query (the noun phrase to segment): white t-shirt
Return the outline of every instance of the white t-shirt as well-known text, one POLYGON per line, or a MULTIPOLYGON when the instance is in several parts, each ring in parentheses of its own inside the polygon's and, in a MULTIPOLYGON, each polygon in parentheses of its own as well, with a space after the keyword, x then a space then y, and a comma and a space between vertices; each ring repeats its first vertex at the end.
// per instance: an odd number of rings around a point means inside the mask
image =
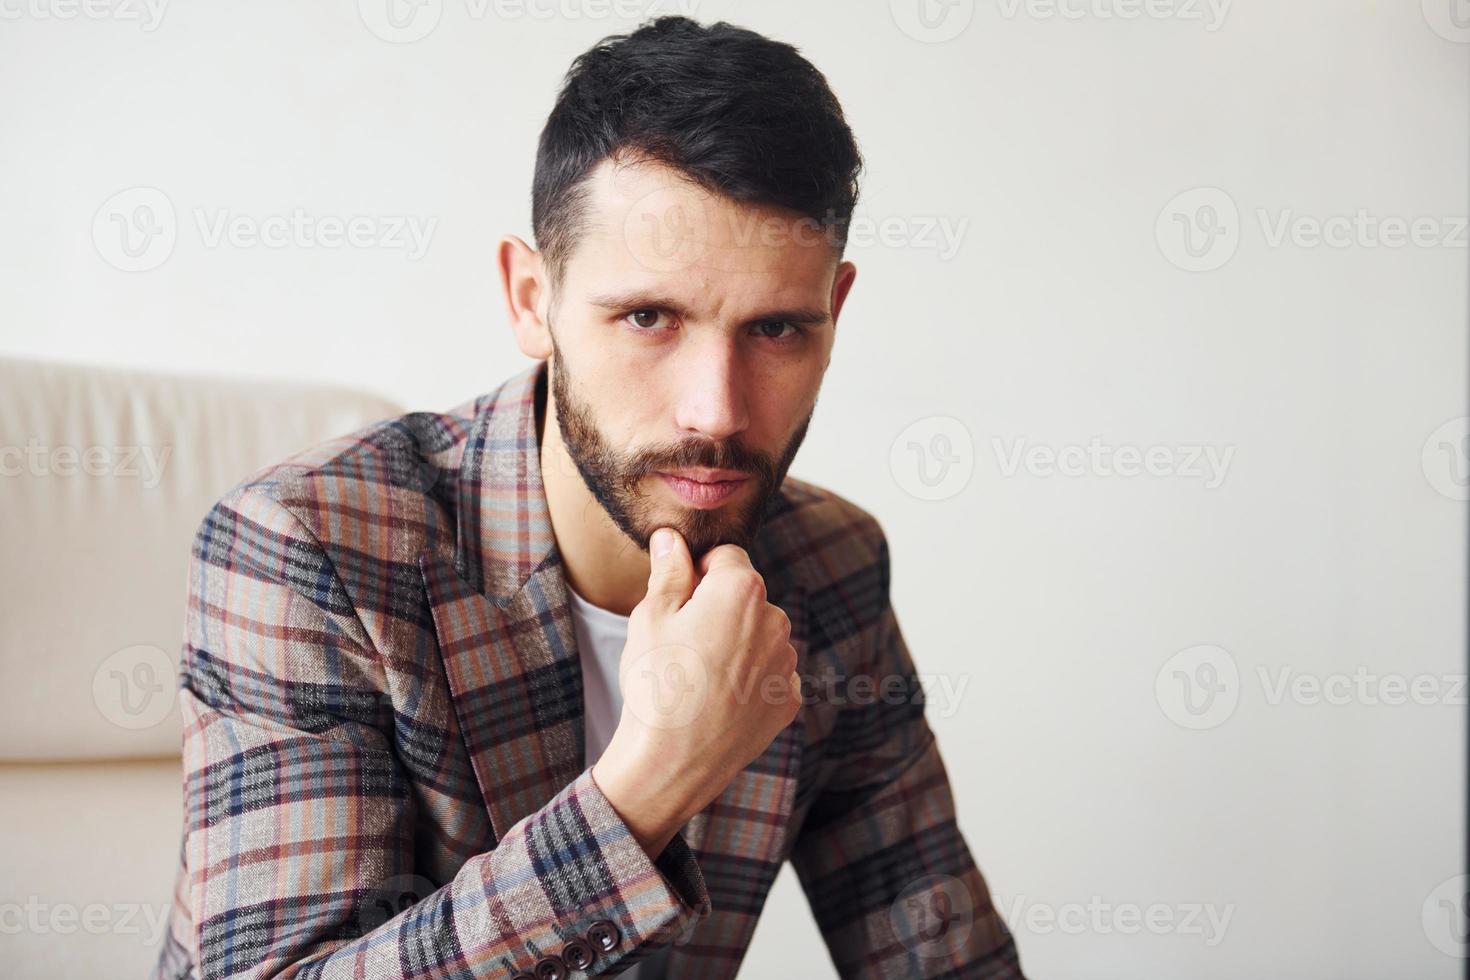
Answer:
MULTIPOLYGON (((583 679, 585 722, 585 764, 590 766, 600 757, 614 733, 621 715, 623 701, 618 681, 618 668, 627 635, 629 618, 591 604, 567 585, 583 679)), ((619 975, 625 980, 665 980, 667 949, 665 944, 639 963, 619 975)))

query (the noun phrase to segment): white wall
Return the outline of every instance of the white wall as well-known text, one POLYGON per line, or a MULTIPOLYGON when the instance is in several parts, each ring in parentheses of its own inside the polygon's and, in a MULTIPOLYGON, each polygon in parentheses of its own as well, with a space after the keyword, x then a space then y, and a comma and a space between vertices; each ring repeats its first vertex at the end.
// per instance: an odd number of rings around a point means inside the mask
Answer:
MULTIPOLYGON (((727 18, 797 44, 829 75, 869 160, 859 220, 889 237, 851 249, 860 271, 810 436, 792 472, 842 492, 880 516, 893 547, 895 602, 918 665, 962 693, 930 695, 967 838, 1016 933, 1028 973, 1046 977, 1459 977, 1438 898, 1463 901, 1463 854, 1465 577, 1467 251, 1470 11, 1429 0, 1282 0, 1209 6, 1204 0, 954 0, 925 29, 908 0, 859 4, 728 1, 694 6, 700 20, 727 18), (1155 475, 1123 476, 1092 462, 1070 477, 1010 457, 1016 444, 1075 455, 1095 438, 1102 451, 1160 446, 1155 475), (1212 669, 1224 689, 1202 714, 1189 713, 1181 680, 1212 669), (925 485, 908 444, 941 449, 948 437, 949 482, 925 485), (1311 242, 1311 223, 1361 212, 1343 247, 1311 242), (1181 234, 1216 215, 1223 234, 1192 259, 1181 234), (1395 246, 1393 222, 1419 220, 1419 242, 1395 246), (1220 467, 1196 476, 1189 456, 1212 450, 1220 467), (1424 704, 1390 704, 1400 684, 1415 684, 1424 704), (1127 916, 1155 904, 1159 935, 1127 916), (1290 685, 1321 682, 1337 704, 1290 685)), ((529 236, 529 192, 536 137, 568 61, 597 39, 677 6, 539 3, 554 16, 498 15, 481 0, 425 0, 410 43, 392 43, 381 3, 185 2, 149 8, 105 0, 81 13, 64 0, 0 0, 0 352, 337 382, 372 388, 414 408, 445 408, 519 369, 491 260, 498 234, 529 236), (433 224, 427 248, 210 245, 198 222, 292 214, 433 224), (151 202, 173 251, 144 251, 130 273, 113 220, 151 202)), ((789 869, 772 898, 744 972, 756 978, 833 975, 789 869)))

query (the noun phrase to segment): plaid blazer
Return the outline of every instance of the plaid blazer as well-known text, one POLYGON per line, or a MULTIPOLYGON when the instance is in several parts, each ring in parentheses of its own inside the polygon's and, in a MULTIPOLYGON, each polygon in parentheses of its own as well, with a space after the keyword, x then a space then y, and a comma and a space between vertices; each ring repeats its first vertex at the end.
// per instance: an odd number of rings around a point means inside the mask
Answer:
POLYGON ((773 601, 789 614, 800 673, 814 683, 794 721, 651 861, 598 787, 583 756, 583 687, 565 581, 540 478, 535 398, 544 396, 544 361, 447 413, 415 412, 371 425, 257 471, 219 500, 201 522, 193 545, 180 681, 183 733, 184 833, 168 928, 154 978, 494 978, 616 975, 666 944, 670 978, 734 978, 774 877, 790 858, 841 977, 1021 978, 1015 946, 956 825, 953 798, 913 666, 889 603, 889 555, 879 523, 860 508, 822 489, 788 477, 750 553, 773 601), (888 684, 886 697, 862 697, 849 683, 888 684))

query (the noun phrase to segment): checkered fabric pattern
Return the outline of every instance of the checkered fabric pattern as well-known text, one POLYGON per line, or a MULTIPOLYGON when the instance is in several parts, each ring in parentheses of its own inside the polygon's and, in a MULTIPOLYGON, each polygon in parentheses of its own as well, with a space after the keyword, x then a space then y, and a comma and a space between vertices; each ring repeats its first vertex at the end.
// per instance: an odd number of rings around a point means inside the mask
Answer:
POLYGON ((183 717, 184 834, 169 926, 154 978, 339 978, 345 980, 613 976, 668 944, 670 978, 734 978, 773 880, 789 858, 842 978, 1020 978, 1017 951, 958 828, 946 769, 924 713, 924 697, 889 601, 889 558, 882 530, 869 514, 830 492, 788 476, 750 552, 772 602, 787 611, 808 695, 796 719, 651 861, 597 785, 583 757, 583 690, 567 589, 541 483, 536 411, 545 394, 545 361, 447 413, 412 413, 373 424, 251 474, 205 515, 193 545, 179 693, 183 717), (856 680, 888 695, 857 697, 856 680), (578 969, 579 942, 595 955, 578 969))

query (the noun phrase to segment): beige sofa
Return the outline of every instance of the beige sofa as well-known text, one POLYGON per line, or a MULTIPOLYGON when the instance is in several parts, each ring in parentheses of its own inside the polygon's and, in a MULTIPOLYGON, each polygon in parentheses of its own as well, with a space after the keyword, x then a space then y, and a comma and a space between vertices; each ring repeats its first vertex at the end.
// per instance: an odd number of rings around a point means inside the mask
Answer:
POLYGON ((346 389, 100 368, 0 358, 0 786, 0 974, 7 978, 145 977, 155 958, 177 861, 181 827, 180 720, 173 693, 186 601, 186 570, 193 534, 209 506, 246 475, 299 449, 401 411, 386 399, 346 389))

